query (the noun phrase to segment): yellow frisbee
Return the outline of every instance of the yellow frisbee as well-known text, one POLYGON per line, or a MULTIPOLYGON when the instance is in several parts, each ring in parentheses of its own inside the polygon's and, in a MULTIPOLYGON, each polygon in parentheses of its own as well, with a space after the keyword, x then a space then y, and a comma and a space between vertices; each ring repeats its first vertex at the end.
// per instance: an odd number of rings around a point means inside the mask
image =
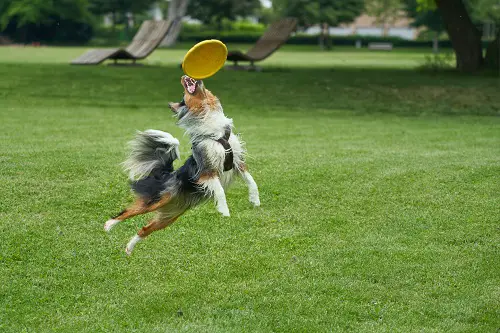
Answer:
POLYGON ((211 40, 206 40, 198 43, 191 48, 186 54, 182 64, 182 68, 185 74, 194 79, 199 80, 204 79, 213 75, 223 66, 226 60, 228 51, 225 44, 218 40, 213 39, 211 40))

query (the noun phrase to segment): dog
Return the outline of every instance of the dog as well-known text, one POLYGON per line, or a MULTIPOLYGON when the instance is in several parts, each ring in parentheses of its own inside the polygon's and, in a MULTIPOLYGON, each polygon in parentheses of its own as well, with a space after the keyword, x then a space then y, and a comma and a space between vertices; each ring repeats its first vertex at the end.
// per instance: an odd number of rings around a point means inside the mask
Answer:
POLYGON ((135 139, 130 142, 130 155, 123 164, 124 168, 129 174, 132 190, 136 196, 135 202, 130 206, 104 224, 104 229, 108 232, 118 223, 135 216, 156 211, 155 217, 128 242, 125 251, 130 256, 136 244, 144 239, 153 232, 165 228, 174 222, 189 209, 211 199, 215 201, 218 212, 225 216, 230 216, 225 191, 236 176, 241 177, 248 186, 250 203, 256 207, 260 206, 259 192, 256 184, 246 165, 244 144, 233 131, 233 121, 225 116, 219 99, 206 89, 202 80, 195 80, 185 75, 180 78, 184 91, 182 102, 168 104, 177 120, 177 124, 187 132, 192 145, 192 153, 182 166, 174 171, 173 162, 180 158, 179 149, 179 141, 170 134, 159 130, 149 130, 138 132, 135 139))

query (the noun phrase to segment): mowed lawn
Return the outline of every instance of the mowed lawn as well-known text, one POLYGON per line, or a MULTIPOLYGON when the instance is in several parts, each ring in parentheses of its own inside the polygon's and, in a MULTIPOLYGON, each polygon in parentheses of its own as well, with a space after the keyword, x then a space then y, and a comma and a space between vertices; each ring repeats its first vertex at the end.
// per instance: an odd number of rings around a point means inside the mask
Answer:
POLYGON ((261 73, 222 71, 204 82, 220 99, 247 144, 250 170, 260 187, 262 206, 254 210, 248 202, 246 186, 239 180, 227 194, 231 218, 222 218, 211 202, 186 213, 176 224, 138 244, 131 258, 124 254, 125 245, 150 216, 135 217, 105 234, 102 223, 133 200, 126 178, 119 165, 126 156, 126 144, 137 130, 152 128, 168 131, 180 139, 183 160, 190 154, 189 140, 175 124, 166 103, 181 100, 179 60, 184 50, 159 50, 144 67, 77 67, 66 64, 84 48, 0 48, 0 332, 497 332, 500 327, 500 81, 495 77, 426 74, 413 70, 424 56, 410 52, 370 53, 344 50, 328 53, 286 50, 271 58, 261 73))

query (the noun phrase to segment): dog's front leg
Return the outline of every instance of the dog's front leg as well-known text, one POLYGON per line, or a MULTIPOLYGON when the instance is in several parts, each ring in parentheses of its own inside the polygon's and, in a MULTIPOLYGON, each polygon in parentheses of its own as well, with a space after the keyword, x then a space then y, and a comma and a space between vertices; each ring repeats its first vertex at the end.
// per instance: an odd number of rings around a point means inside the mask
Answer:
POLYGON ((248 187, 249 193, 249 200, 251 204, 255 207, 259 207, 260 203, 258 187, 252 176, 248 171, 248 167, 243 163, 241 163, 238 167, 239 173, 246 183, 248 187))
POLYGON ((178 112, 180 107, 182 106, 181 103, 177 103, 172 102, 168 103, 168 105, 172 112, 176 113, 178 112))
POLYGON ((206 191, 211 195, 212 195, 215 201, 217 209, 223 216, 230 216, 229 210, 226 199, 225 193, 221 183, 219 177, 216 176, 206 177, 201 176, 199 183, 204 189, 206 191))

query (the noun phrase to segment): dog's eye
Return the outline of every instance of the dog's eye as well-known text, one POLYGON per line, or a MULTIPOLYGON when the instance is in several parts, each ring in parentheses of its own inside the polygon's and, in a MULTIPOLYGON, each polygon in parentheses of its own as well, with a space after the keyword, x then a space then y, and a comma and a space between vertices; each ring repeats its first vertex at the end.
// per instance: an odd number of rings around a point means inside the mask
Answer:
POLYGON ((184 97, 183 97, 180 103, 180 106, 185 106, 186 105, 184 99, 184 97))

